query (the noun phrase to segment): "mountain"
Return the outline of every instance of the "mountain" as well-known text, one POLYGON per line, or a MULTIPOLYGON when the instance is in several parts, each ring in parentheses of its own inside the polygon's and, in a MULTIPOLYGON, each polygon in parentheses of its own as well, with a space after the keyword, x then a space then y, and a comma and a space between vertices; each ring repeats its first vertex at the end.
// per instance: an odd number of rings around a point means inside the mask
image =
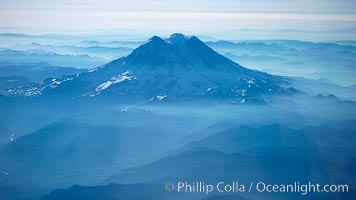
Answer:
POLYGON ((206 45, 195 36, 186 36, 182 34, 173 34, 169 38, 163 39, 156 36, 152 37, 147 43, 140 46, 127 56, 113 61, 105 65, 78 75, 62 78, 39 85, 24 87, 4 94, 10 96, 16 95, 33 96, 66 96, 66 98, 101 98, 120 99, 124 101, 146 101, 153 98, 159 100, 163 98, 169 100, 186 100, 213 99, 236 103, 255 102, 263 102, 265 97, 272 94, 287 94, 295 92, 287 87, 288 83, 281 77, 245 68, 217 53, 206 45))

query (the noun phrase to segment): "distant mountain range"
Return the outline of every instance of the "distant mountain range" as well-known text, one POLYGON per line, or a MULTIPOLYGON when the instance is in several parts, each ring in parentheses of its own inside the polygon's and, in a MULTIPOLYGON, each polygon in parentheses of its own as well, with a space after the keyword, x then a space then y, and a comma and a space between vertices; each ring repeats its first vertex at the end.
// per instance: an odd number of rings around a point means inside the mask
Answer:
MULTIPOLYGON (((335 183, 350 183, 350 187, 354 187, 353 181, 355 174, 352 170, 356 165, 354 151, 355 138, 354 131, 344 131, 354 129, 355 125, 346 125, 353 127, 349 129, 341 128, 332 130, 322 126, 302 129, 293 129, 274 124, 257 128, 241 127, 214 134, 202 140, 189 144, 189 148, 157 160, 148 164, 119 171, 117 174, 108 179, 105 183, 121 183, 94 187, 74 186, 67 189, 55 190, 43 198, 53 200, 65 198, 85 197, 91 195, 106 197, 110 199, 120 199, 121 195, 131 195, 131 189, 123 191, 119 188, 130 188, 139 183, 146 183, 137 187, 142 188, 140 195, 147 195, 152 199, 162 198, 163 185, 168 182, 175 183, 182 180, 190 182, 202 180, 207 183, 216 183, 220 181, 228 182, 237 180, 241 183, 249 183, 253 181, 260 181, 278 183, 292 183, 296 180, 302 183, 315 180, 320 184, 335 183), (153 189, 156 184, 157 190, 153 189), (105 195, 111 194, 110 198, 105 195)), ((174 192, 164 198, 181 199, 255 199, 276 199, 280 200, 291 199, 299 199, 300 193, 259 193, 255 192, 238 194, 214 194, 204 197, 191 195, 183 197, 174 192)), ((308 197, 315 199, 348 199, 356 193, 353 189, 346 193, 323 194, 317 193, 309 193, 308 197)))
POLYGON ((29 82, 33 83, 37 83, 45 80, 51 77, 54 78, 71 75, 87 71, 86 69, 80 69, 68 67, 60 67, 52 66, 46 63, 21 64, 17 65, 16 64, 8 63, 9 64, 4 64, 4 66, 0 66, 0 77, 18 76, 25 77, 29 82))
MULTIPOLYGON (((111 60, 116 59, 120 57, 128 55, 132 50, 132 48, 124 47, 116 47, 98 46, 96 46, 101 44, 96 44, 92 41, 92 46, 87 46, 89 47, 84 46, 64 45, 51 45, 47 44, 45 45, 37 43, 32 43, 28 45, 24 45, 17 48, 27 51, 42 50, 42 51, 51 52, 63 55, 73 55, 71 56, 85 55, 89 56, 93 58, 98 58, 110 61, 111 60)), ((124 44, 118 43, 120 44, 118 45, 126 45, 124 44)), ((83 45, 87 43, 86 41, 85 43, 81 45, 83 45)))
POLYGON ((25 51, 8 49, 6 48, 0 48, 0 62, 27 63, 33 63, 46 62, 50 64, 50 65, 68 67, 85 68, 83 69, 92 68, 104 64, 108 61, 101 58, 93 57, 86 55, 79 55, 59 54, 45 51, 37 49, 25 51))
POLYGON ((252 69, 260 70, 265 72, 287 76, 302 77, 312 79, 326 78, 334 81, 342 85, 349 85, 354 84, 355 71, 353 66, 355 62, 356 47, 351 45, 346 42, 342 44, 335 42, 317 42, 290 40, 259 40, 255 41, 240 41, 236 42, 226 41, 210 41, 206 42, 207 45, 223 55, 242 65, 252 69))

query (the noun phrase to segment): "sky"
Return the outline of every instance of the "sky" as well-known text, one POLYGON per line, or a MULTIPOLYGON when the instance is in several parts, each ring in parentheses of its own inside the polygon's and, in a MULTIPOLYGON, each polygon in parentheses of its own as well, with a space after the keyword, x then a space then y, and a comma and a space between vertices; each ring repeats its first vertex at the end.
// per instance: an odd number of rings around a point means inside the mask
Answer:
POLYGON ((276 37, 303 35, 316 38, 322 35, 328 39, 356 39, 356 0, 299 0, 295 1, 285 0, 155 0, 75 0, 0 0, 0 32, 23 32, 36 34, 55 33, 72 33, 89 31, 118 29, 156 33, 180 32, 213 35, 219 37, 233 37, 238 34, 245 37, 253 33, 257 36, 265 32, 265 36, 276 34, 276 37))

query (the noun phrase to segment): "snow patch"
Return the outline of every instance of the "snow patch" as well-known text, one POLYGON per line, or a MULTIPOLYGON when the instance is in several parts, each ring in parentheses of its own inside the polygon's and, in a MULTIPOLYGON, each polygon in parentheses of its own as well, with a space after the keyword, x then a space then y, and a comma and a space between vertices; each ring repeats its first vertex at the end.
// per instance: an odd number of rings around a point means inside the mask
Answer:
POLYGON ((146 108, 145 111, 150 112, 154 110, 151 108, 146 108))
POLYGON ((34 96, 41 95, 43 91, 49 88, 55 88, 57 87, 64 82, 73 80, 75 78, 72 76, 67 76, 69 77, 54 78, 50 80, 47 80, 43 82, 37 84, 33 84, 28 86, 14 88, 6 90, 7 93, 5 93, 6 96, 10 96, 14 95, 15 96, 24 96, 29 97, 34 96))
POLYGON ((254 85, 255 84, 254 79, 251 79, 247 81, 249 89, 252 85, 254 85))
POLYGON ((49 85, 49 87, 54 88, 55 88, 62 83, 56 79, 52 79, 51 81, 52 81, 49 85))
POLYGON ((98 92, 102 91, 110 87, 111 85, 116 84, 122 82, 126 80, 131 80, 135 77, 128 75, 131 73, 128 71, 126 71, 121 74, 113 77, 108 81, 105 82, 101 84, 97 87, 96 87, 95 91, 98 92))
POLYGON ((166 98, 168 96, 166 95, 162 96, 160 95, 156 97, 157 99, 161 101, 162 100, 166 98))
POLYGON ((64 82, 73 80, 75 78, 69 77, 67 77, 61 80, 53 79, 52 79, 50 84, 48 86, 51 88, 56 88, 56 87, 64 82))
POLYGON ((94 72, 98 70, 98 68, 96 68, 88 70, 88 73, 90 73, 94 72))
POLYGON ((131 106, 127 106, 125 107, 120 109, 120 112, 128 112, 134 109, 135 109, 136 105, 129 105, 131 106))
POLYGON ((119 110, 122 112, 128 112, 130 108, 131 107, 126 107, 119 110))
POLYGON ((154 100, 155 98, 153 96, 152 98, 146 101, 140 103, 143 104, 148 103, 154 100))
POLYGON ((29 89, 25 91, 25 96, 35 96, 41 94, 42 92, 45 88, 46 87, 32 87, 34 88, 29 88, 29 89))

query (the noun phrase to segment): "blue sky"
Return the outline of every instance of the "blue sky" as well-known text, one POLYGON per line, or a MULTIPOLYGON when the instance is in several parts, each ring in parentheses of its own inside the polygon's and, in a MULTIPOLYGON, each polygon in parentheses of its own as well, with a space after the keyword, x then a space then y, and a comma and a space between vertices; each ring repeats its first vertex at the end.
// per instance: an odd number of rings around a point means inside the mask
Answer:
MULTIPOLYGON (((182 32, 204 34, 217 34, 232 33, 238 30, 265 30, 287 31, 296 33, 307 32, 342 33, 356 30, 356 0, 300 0, 296 1, 280 0, 221 0, 217 1, 207 0, 130 0, 126 1, 118 0, 64 0, 60 1, 36 0, 0 0, 0 22, 1 32, 18 30, 36 33, 72 33, 77 31, 119 28, 152 32, 182 32)), ((348 37, 353 37, 355 33, 349 33, 348 37)))

